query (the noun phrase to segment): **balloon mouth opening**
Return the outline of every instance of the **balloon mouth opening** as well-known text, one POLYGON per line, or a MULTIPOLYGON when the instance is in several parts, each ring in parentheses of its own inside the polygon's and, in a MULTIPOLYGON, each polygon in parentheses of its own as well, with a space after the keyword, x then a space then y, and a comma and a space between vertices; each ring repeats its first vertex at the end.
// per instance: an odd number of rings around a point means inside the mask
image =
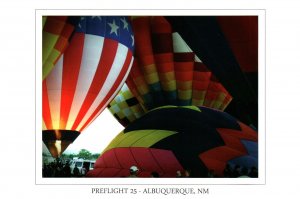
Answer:
POLYGON ((49 141, 60 140, 64 140, 73 142, 79 135, 80 133, 79 131, 69 130, 62 130, 54 129, 52 130, 43 130, 42 133, 43 131, 42 137, 43 141, 49 141))
POLYGON ((51 154, 54 158, 57 158, 61 156, 61 155, 68 146, 78 137, 80 133, 79 131, 67 130, 44 130, 42 133, 42 139, 51 154))

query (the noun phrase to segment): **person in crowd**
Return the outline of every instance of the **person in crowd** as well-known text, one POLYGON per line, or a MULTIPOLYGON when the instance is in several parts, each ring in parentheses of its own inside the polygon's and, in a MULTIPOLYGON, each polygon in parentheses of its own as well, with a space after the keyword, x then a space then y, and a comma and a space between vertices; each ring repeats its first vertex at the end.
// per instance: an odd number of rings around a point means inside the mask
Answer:
POLYGON ((241 170, 241 176, 240 174, 239 178, 249 178, 248 173, 248 169, 245 167, 244 166, 241 170))
POLYGON ((134 177, 132 178, 137 177, 139 177, 137 175, 139 170, 138 167, 133 165, 134 166, 131 166, 129 170, 130 174, 128 177, 134 177))
POLYGON ((241 176, 241 169, 240 165, 235 165, 233 172, 233 177, 236 177, 234 178, 241 176))
POLYGON ((232 168, 230 165, 231 164, 226 164, 226 166, 223 172, 223 176, 226 178, 230 178, 233 177, 233 173, 232 168))
POLYGON ((79 170, 77 166, 76 164, 73 170, 73 176, 75 177, 79 177, 79 170))
POLYGON ((55 171, 54 170, 55 174, 54 172, 54 177, 63 177, 63 167, 61 163, 60 162, 56 164, 55 171))
POLYGON ((253 166, 252 168, 251 166, 251 169, 249 173, 249 177, 253 178, 257 178, 258 176, 258 172, 257 168, 253 166))
POLYGON ((182 174, 180 170, 179 170, 177 171, 176 172, 176 177, 181 178, 182 176, 182 174))
POLYGON ((191 169, 187 168, 184 173, 186 175, 184 177, 188 178, 191 177, 191 169))
POLYGON ((63 168, 63 171, 64 177, 71 177, 71 170, 68 160, 63 168))
POLYGON ((210 178, 214 178, 215 177, 215 173, 213 169, 210 169, 208 172, 207 177, 210 178))
POLYGON ((151 173, 151 177, 155 178, 159 178, 160 177, 159 174, 160 173, 158 173, 154 171, 154 172, 151 173))

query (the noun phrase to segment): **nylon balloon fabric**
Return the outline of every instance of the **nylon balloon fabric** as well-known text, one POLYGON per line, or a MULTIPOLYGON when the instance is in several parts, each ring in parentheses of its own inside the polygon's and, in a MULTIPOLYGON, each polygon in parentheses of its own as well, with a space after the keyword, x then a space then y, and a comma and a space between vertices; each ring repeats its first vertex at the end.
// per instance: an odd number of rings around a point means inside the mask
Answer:
POLYGON ((133 164, 139 168, 138 177, 150 177, 152 172, 158 172, 160 177, 176 177, 177 171, 191 170, 192 177, 207 177, 209 171, 214 171, 214 174, 219 177, 224 177, 224 170, 227 164, 234 166, 237 164, 248 169, 252 167, 258 168, 258 135, 256 131, 235 119, 235 118, 224 112, 206 107, 186 106, 182 107, 174 106, 164 106, 150 111, 138 119, 131 123, 118 135, 109 144, 95 163, 95 168, 88 173, 86 177, 124 177, 129 175, 129 169, 133 164))
POLYGON ((42 48, 43 76, 44 80, 51 71, 57 62, 60 57, 64 52, 68 46, 72 35, 79 20, 79 17, 72 16, 43 16, 42 20, 43 20, 42 44, 42 48))
MULTIPOLYGON (((173 32, 172 27, 164 17, 134 17, 131 21, 133 27, 135 42, 136 42, 135 59, 133 66, 126 81, 128 89, 139 103, 141 108, 146 112, 154 108, 167 105, 186 106, 194 105, 210 107, 224 111, 231 101, 232 97, 229 93, 206 66, 185 42, 177 32, 173 32)), ((129 124, 126 120, 131 122, 131 118, 116 116, 119 115, 124 115, 125 110, 119 107, 117 115, 114 111, 112 112, 121 123, 125 126, 129 124)), ((111 106, 118 104, 115 100, 111 106)))
POLYGON ((63 151, 104 109, 121 88, 126 78, 134 60, 133 56, 134 44, 132 29, 126 17, 120 17, 89 16, 80 18, 68 47, 59 59, 51 72, 43 81, 43 140, 54 157, 58 157, 63 151), (67 142, 67 144, 60 144, 61 148, 57 149, 56 143, 59 142, 67 142))

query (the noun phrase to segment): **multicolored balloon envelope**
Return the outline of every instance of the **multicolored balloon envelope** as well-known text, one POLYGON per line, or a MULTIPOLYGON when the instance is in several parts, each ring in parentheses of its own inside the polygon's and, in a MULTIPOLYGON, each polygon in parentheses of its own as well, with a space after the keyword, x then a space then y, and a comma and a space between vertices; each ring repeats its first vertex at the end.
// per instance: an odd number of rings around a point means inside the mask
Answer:
POLYGON ((129 168, 133 165, 139 167, 139 177, 149 177, 152 171, 158 172, 161 177, 175 177, 177 171, 191 170, 192 177, 206 177, 209 170, 214 170, 215 174, 221 177, 227 164, 238 165, 248 168, 254 167, 258 168, 258 135, 256 131, 237 120, 228 114, 217 110, 204 107, 189 106, 183 107, 169 106, 165 106, 150 111, 143 116, 127 126, 107 147, 96 162, 94 170, 89 171, 87 177, 123 177, 129 175, 129 168))
MULTIPOLYGON (((172 32, 172 27, 164 17, 138 17, 132 19, 132 24, 136 43, 135 60, 127 80, 126 81, 128 89, 136 99, 135 100, 140 105, 139 110, 143 110, 146 112, 154 108, 166 105, 187 106, 193 105, 196 106, 204 106, 218 109, 223 111, 231 101, 232 97, 224 87, 200 59, 195 54, 177 32, 172 32)), ((124 102, 117 99, 110 104, 109 109, 121 123, 125 126, 133 120, 132 114, 128 114, 130 104, 124 106, 124 102)))
POLYGON ((79 17, 71 16, 70 17, 66 16, 43 16, 43 23, 42 48, 43 76, 44 80, 51 71, 62 54, 68 46, 71 37, 79 20, 79 17))
POLYGON ((90 17, 81 17, 68 47, 60 58, 51 72, 43 81, 43 140, 53 157, 58 157, 66 148, 104 109, 121 88, 133 63, 133 53, 134 43, 132 30, 126 17, 111 17, 92 16, 90 17))
POLYGON ((129 89, 126 83, 125 83, 118 94, 117 95, 107 107, 109 110, 114 116, 123 126, 127 126, 130 123, 144 115, 146 111, 144 107, 142 107, 142 106, 137 99, 132 93, 129 89))

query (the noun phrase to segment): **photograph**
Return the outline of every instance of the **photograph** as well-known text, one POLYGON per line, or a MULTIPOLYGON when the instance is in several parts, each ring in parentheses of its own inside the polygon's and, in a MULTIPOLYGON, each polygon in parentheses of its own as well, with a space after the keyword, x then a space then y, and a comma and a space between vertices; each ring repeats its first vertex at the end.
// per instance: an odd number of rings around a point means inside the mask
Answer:
POLYGON ((42 172, 42 178, 168 178, 258 178, 265 175, 259 171, 259 143, 263 149, 264 143, 258 139, 260 133, 264 136, 264 130, 259 131, 258 111, 258 82, 259 66, 258 56, 259 40, 259 15, 233 15, 177 16, 146 16, 60 15, 43 15, 36 18, 42 22, 42 39, 35 41, 42 44, 42 82, 38 82, 42 88, 42 140, 36 140, 43 143, 42 157, 43 165, 37 172, 42 172), (106 138, 104 134, 111 134, 106 138))
POLYGON ((300 15, 296 0, 279 1, 249 0, 240 1, 222 0, 196 1, 187 0, 159 1, 114 0, 116 1, 81 0, 69 1, 10 0, 1 2, 0 73, 1 100, 0 107, 1 131, 0 198, 11 199, 33 198, 42 199, 64 198, 81 199, 157 199, 222 199, 284 198, 299 199, 298 182, 300 175, 299 136, 300 84, 299 71, 300 15))

